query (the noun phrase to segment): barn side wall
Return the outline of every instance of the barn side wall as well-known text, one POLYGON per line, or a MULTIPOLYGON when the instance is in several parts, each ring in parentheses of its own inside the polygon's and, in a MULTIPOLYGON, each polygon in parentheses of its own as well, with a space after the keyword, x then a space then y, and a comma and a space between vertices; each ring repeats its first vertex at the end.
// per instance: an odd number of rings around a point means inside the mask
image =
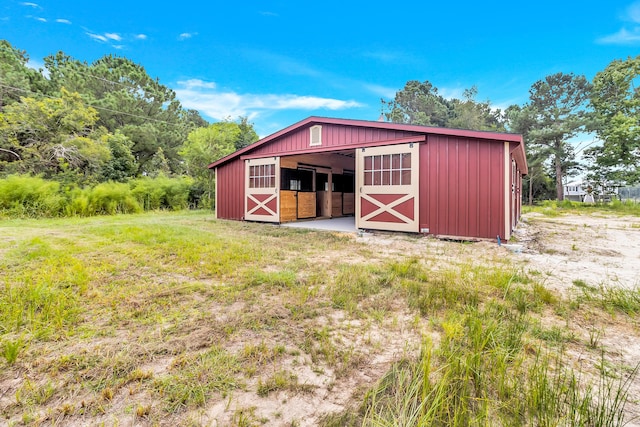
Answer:
POLYGON ((505 147, 503 141, 492 141, 437 135, 429 135, 426 143, 421 144, 420 151, 420 230, 436 235, 495 239, 497 235, 504 239, 505 227, 505 187, 504 165, 505 161, 505 147))
POLYGON ((216 168, 216 217, 220 219, 228 219, 239 220, 243 219, 244 213, 244 199, 245 195, 244 176, 244 161, 238 158, 216 168))

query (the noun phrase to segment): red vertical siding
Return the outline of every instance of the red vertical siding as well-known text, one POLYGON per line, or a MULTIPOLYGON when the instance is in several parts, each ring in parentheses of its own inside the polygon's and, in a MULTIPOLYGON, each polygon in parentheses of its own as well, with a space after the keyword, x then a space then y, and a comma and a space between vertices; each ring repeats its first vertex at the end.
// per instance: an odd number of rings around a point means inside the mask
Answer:
POLYGON ((239 220, 243 219, 244 213, 244 179, 245 177, 244 162, 238 158, 217 168, 217 180, 216 184, 217 200, 216 212, 218 218, 239 220))
POLYGON ((503 239, 505 228, 505 206, 504 143, 500 141, 490 141, 448 136, 429 135, 426 144, 422 144, 420 154, 420 229, 428 228, 431 234, 495 239, 499 234, 503 239))
MULTIPOLYGON (((399 131, 390 129, 377 129, 360 126, 349 126, 330 124, 322 124, 322 147, 334 147, 338 148, 347 144, 383 141, 408 137, 416 135, 416 132, 399 131)), ((250 154, 254 155, 265 155, 278 154, 309 149, 310 135, 309 126, 294 131, 281 137, 268 144, 259 147, 250 154)))

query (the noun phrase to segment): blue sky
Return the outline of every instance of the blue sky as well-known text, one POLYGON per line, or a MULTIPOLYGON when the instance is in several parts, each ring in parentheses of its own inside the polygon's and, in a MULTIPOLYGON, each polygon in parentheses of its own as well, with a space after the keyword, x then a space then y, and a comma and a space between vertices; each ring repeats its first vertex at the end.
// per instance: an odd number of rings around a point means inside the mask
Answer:
POLYGON ((569 2, 541 0, 536 2, 372 2, 327 0, 320 2, 250 1, 170 3, 129 0, 97 1, 43 0, 27 1, 3 0, 0 4, 0 38, 27 52, 36 68, 50 54, 61 51, 81 61, 93 62, 106 54, 122 55, 144 66, 148 74, 175 90, 184 107, 197 109, 209 121, 248 116, 262 137, 312 115, 369 120, 377 120, 381 110, 380 98, 392 99, 408 80, 431 81, 445 97, 461 97, 463 89, 476 85, 479 101, 490 100, 497 108, 526 102, 531 83, 557 72, 584 74, 590 79, 613 60, 640 55, 640 1, 606 1, 569 2))

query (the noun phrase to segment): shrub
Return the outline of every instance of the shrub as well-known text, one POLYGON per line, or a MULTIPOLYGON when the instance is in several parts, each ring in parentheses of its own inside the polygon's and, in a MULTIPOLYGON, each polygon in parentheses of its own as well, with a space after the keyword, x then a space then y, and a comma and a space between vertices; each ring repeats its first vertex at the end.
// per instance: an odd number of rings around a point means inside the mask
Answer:
POLYGON ((57 182, 44 180, 40 177, 36 177, 25 175, 11 175, 4 179, 0 180, 0 211, 4 211, 5 215, 16 217, 27 217, 58 216, 63 212, 65 201, 60 192, 60 186, 57 182))
POLYGON ((146 177, 137 179, 130 182, 132 195, 144 210, 168 209, 177 210, 188 208, 189 191, 193 183, 192 179, 187 177, 171 178, 160 176, 156 178, 150 178, 146 177))
POLYGON ((126 183, 106 182, 97 185, 90 190, 88 194, 88 203, 85 215, 94 215, 107 214, 111 215, 119 213, 132 213, 141 212, 142 209, 136 200, 132 195, 129 187, 126 183))

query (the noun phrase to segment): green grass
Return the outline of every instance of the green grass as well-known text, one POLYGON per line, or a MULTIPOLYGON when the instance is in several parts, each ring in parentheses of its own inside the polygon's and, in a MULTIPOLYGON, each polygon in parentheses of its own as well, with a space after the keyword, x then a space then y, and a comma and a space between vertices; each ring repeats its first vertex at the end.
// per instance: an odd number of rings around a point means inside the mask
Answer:
POLYGON ((579 309, 565 309, 560 319, 555 313, 573 304, 545 288, 534 273, 526 274, 518 267, 474 253, 474 260, 462 256, 469 246, 451 242, 431 248, 429 240, 416 239, 424 256, 386 254, 345 235, 238 222, 216 221, 209 212, 180 212, 33 220, 16 219, 0 221, 0 384, 10 384, 10 403, 0 407, 4 424, 124 423, 189 425, 209 422, 201 418, 212 406, 223 407, 232 426, 298 422, 284 410, 278 415, 238 403, 235 396, 243 394, 287 408, 283 401, 300 395, 311 401, 340 392, 361 397, 348 412, 323 415, 321 425, 556 425, 570 419, 573 425, 613 425, 621 419, 635 369, 620 369, 609 353, 598 363, 606 369, 588 365, 584 373, 573 369, 572 354, 605 352, 604 337, 618 315, 635 326, 640 309, 639 290, 596 288, 577 282, 579 309), (372 387, 364 387, 362 377, 391 365, 372 387), (582 323, 589 312, 590 336, 581 336, 570 326, 582 323), (449 262, 444 255, 456 254, 449 262))
POLYGON ((561 202, 553 201, 542 201, 533 206, 523 205, 522 209, 523 213, 534 212, 539 212, 546 216, 556 217, 564 213, 592 213, 603 212, 636 216, 640 216, 640 204, 630 200, 622 201, 618 200, 614 200, 610 202, 600 202, 592 204, 587 204, 580 202, 576 202, 565 200, 561 202))

